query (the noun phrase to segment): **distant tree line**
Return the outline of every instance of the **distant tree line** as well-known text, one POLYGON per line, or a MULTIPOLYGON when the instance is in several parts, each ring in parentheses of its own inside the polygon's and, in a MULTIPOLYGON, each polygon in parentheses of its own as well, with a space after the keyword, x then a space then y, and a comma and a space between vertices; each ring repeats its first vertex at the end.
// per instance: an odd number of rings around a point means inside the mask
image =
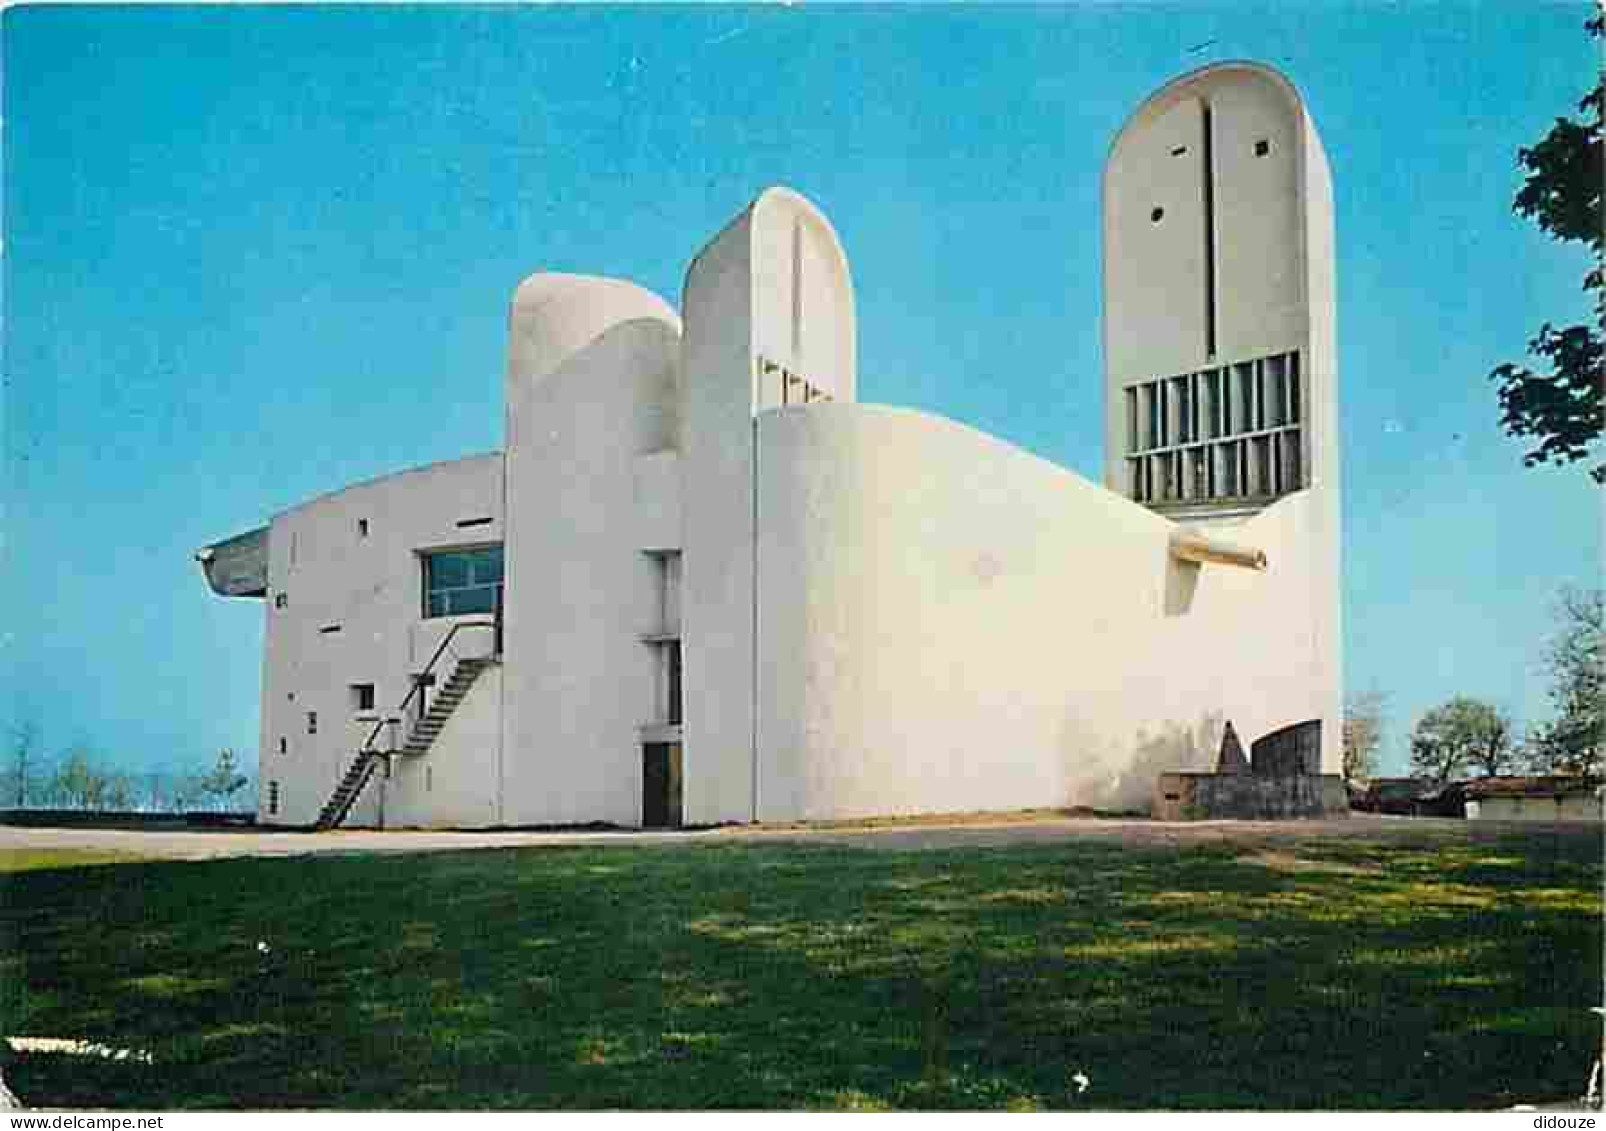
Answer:
MULTIPOLYGON (((1564 588, 1555 607, 1555 625, 1543 651, 1553 717, 1522 733, 1512 718, 1496 704, 1460 695, 1425 712, 1409 734, 1411 774, 1443 782, 1465 775, 1492 776, 1515 774, 1602 776, 1603 743, 1606 739, 1606 711, 1603 707, 1603 626, 1606 622, 1606 592, 1564 588)), ((1343 774, 1352 781, 1374 777, 1386 719, 1386 696, 1376 690, 1352 696, 1346 703, 1343 727, 1343 774)))
POLYGON ((221 748, 211 766, 182 770, 125 771, 109 766, 84 744, 73 745, 52 758, 45 755, 36 724, 26 720, 13 728, 0 777, 0 808, 31 808, 110 812, 173 813, 198 810, 236 812, 251 808, 255 798, 251 776, 244 771, 234 750, 221 748))

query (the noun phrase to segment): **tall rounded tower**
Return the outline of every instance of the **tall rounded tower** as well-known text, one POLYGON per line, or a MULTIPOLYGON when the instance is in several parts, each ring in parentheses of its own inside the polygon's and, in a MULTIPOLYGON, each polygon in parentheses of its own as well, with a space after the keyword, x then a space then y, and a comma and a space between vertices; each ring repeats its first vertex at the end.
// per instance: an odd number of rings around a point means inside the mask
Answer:
POLYGON ((1309 620, 1288 630, 1307 631, 1324 670, 1323 764, 1338 769, 1340 702, 1339 486, 1333 206, 1328 162, 1317 130, 1294 86, 1274 69, 1248 62, 1223 62, 1175 79, 1145 100, 1117 134, 1106 162, 1103 185, 1103 336, 1105 356, 1105 482, 1109 488, 1170 518, 1209 525, 1235 525, 1294 495, 1306 517, 1298 567, 1310 580, 1309 620))
POLYGON ((1117 135, 1106 164, 1103 195, 1104 337, 1106 364, 1106 485, 1136 501, 1176 517, 1215 518, 1253 514, 1278 497, 1306 488, 1336 494, 1338 475, 1332 202, 1328 167, 1320 138, 1295 89, 1283 76, 1261 65, 1232 62, 1207 67, 1168 84, 1144 102, 1117 135))

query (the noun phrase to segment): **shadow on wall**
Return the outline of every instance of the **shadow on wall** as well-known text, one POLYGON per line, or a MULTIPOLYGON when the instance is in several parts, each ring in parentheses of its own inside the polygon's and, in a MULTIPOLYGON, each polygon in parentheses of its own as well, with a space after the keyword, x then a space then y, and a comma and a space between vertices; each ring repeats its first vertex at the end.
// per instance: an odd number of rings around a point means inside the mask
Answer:
POLYGON ((1087 763, 1087 747, 1069 748, 1067 774, 1068 787, 1067 807, 1082 806, 1121 811, 1150 811, 1156 777, 1165 772, 1197 772, 1213 770, 1225 725, 1225 715, 1211 711, 1191 725, 1175 722, 1163 724, 1157 732, 1141 727, 1132 742, 1129 757, 1092 766, 1087 763))
POLYGON ((1168 553, 1165 557, 1164 613, 1169 617, 1184 615, 1190 610, 1198 586, 1201 568, 1197 563, 1175 561, 1168 553))

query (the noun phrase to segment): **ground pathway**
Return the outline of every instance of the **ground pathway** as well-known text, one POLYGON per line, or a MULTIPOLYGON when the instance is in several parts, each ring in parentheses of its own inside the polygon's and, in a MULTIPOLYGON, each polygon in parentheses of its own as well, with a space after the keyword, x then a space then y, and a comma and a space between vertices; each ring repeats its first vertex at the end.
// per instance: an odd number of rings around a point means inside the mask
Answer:
POLYGON ((1164 822, 1141 819, 1112 819, 1033 813, 808 825, 757 825, 681 831, 510 831, 342 830, 320 833, 237 829, 184 831, 0 826, 0 852, 74 850, 166 859, 293 856, 335 853, 404 853, 489 848, 699 846, 735 843, 818 843, 894 851, 1015 846, 1085 840, 1115 840, 1135 846, 1180 847, 1220 842, 1269 841, 1335 837, 1431 839, 1456 844, 1497 832, 1550 830, 1559 835, 1600 835, 1599 826, 1562 824, 1541 826, 1428 818, 1381 817, 1361 814, 1329 820, 1164 822))

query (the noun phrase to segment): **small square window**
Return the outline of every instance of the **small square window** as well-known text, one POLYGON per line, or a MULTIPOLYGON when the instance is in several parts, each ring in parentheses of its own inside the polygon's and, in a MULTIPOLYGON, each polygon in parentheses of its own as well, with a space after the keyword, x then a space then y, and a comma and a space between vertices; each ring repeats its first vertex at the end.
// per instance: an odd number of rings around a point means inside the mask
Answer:
POLYGON ((367 538, 369 534, 369 521, 365 518, 361 518, 357 520, 357 532, 359 538, 367 538))
POLYGON ((284 609, 287 605, 287 595, 281 592, 274 595, 274 608, 284 609))
POLYGON ((1271 147, 1268 139, 1258 139, 1254 145, 1254 152, 1257 157, 1263 157, 1268 155, 1271 147))
POLYGON ((318 724, 317 715, 317 711, 307 711, 307 734, 312 735, 317 734, 318 724))
POLYGON ((353 709, 357 711, 370 711, 374 709, 376 697, 375 692, 375 685, 371 683, 350 684, 351 701, 353 709))

